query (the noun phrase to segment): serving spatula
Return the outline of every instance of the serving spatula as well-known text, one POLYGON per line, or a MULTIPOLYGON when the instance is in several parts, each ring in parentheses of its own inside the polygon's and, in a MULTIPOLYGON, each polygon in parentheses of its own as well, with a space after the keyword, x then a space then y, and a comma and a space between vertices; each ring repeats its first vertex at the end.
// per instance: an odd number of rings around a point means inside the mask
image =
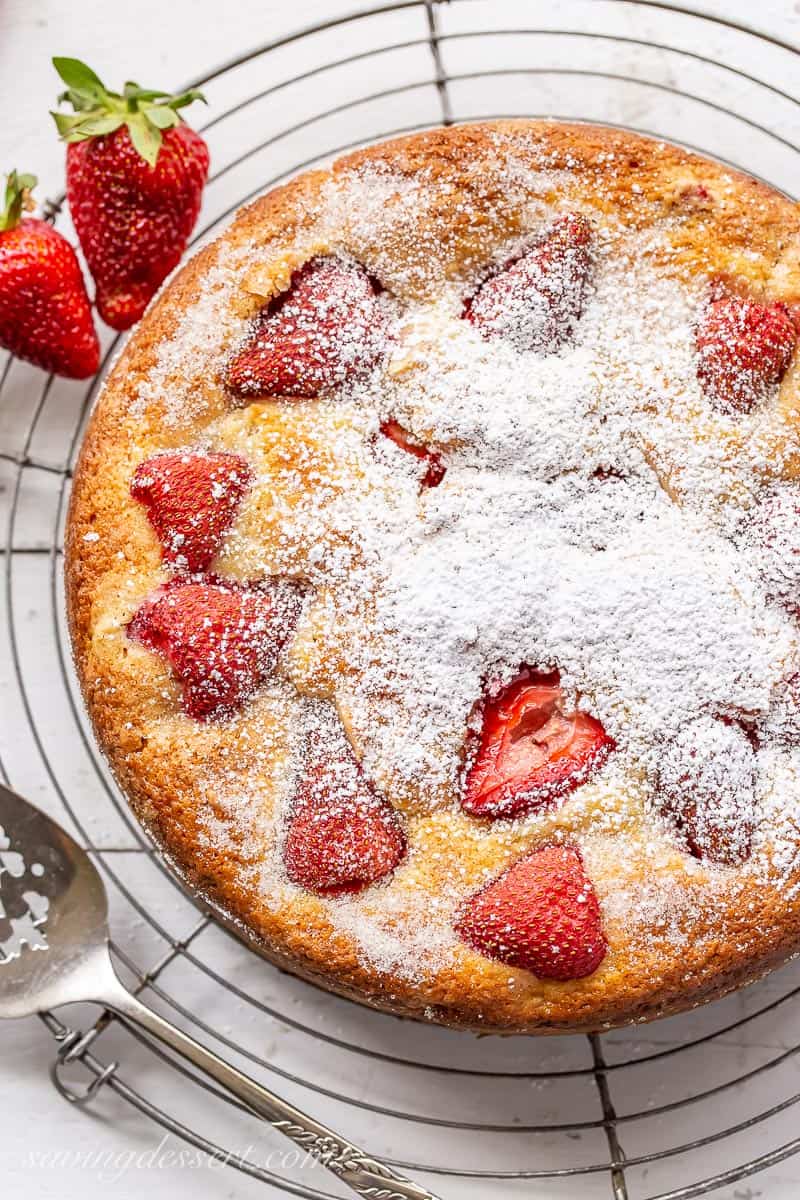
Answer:
POLYGON ((0 1018, 20 1018, 75 1002, 97 1002, 166 1045, 213 1079, 271 1125, 316 1158, 356 1193, 377 1200, 437 1200, 428 1190, 398 1176, 393 1170, 257 1083, 153 1011, 125 988, 115 971, 109 952, 108 909, 105 887, 90 857, 60 826, 27 801, 0 784, 0 1018))

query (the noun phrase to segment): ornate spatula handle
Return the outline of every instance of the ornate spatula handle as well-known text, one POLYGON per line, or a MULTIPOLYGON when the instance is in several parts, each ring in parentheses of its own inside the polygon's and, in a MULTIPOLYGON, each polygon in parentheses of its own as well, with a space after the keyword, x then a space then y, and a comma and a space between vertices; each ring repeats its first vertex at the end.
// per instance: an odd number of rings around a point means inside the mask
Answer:
POLYGON ((393 1170, 242 1073, 149 1008, 126 990, 108 962, 108 971, 103 971, 103 985, 92 998, 113 1010, 124 1020, 135 1024, 174 1050, 234 1095, 252 1111, 316 1159, 360 1196, 375 1200, 438 1200, 429 1190, 397 1175, 393 1170))

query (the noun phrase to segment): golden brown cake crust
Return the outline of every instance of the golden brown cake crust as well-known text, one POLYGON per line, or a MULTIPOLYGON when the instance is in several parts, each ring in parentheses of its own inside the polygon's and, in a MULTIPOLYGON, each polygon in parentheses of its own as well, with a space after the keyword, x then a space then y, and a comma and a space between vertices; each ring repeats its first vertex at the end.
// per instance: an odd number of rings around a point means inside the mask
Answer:
MULTIPOLYGON (((442 852, 462 836, 466 885, 560 833, 586 840, 585 853, 604 907, 618 877, 632 895, 647 882, 666 880, 681 898, 669 923, 631 937, 627 915, 609 902, 605 925, 611 952, 594 975, 567 983, 535 979, 456 944, 417 976, 365 952, 352 923, 338 924, 329 904, 297 890, 276 900, 260 870, 264 841, 275 835, 274 812, 281 771, 290 755, 297 706, 312 694, 310 671, 293 661, 244 712, 226 723, 198 725, 180 713, 177 689, 162 661, 128 640, 124 628, 142 599, 165 578, 158 543, 128 488, 136 465, 154 452, 209 442, 226 449, 252 438, 269 447, 267 470, 283 447, 312 443, 318 466, 327 428, 341 418, 329 409, 317 430, 304 403, 292 406, 266 401, 233 411, 220 379, 224 362, 248 318, 288 281, 292 268, 330 247, 352 254, 404 303, 427 302, 449 286, 465 286, 531 225, 524 188, 509 185, 523 171, 543 174, 539 208, 577 206, 632 233, 656 225, 668 231, 662 269, 687 280, 736 275, 755 295, 790 300, 800 295, 800 209, 765 185, 667 144, 592 125, 509 121, 432 131, 357 151, 328 169, 305 174, 242 209, 226 231, 187 263, 160 294, 114 366, 94 409, 77 465, 67 526, 66 573, 68 614, 78 676, 100 746, 141 822, 192 890, 216 907, 222 917, 276 964, 340 994, 394 1013, 482 1030, 548 1032, 600 1028, 675 1012, 749 982, 798 951, 800 872, 707 871, 663 838, 655 860, 645 850, 650 838, 637 785, 610 801, 605 793, 480 839, 465 831, 470 819, 446 805, 427 811, 406 810, 411 844, 442 852), (370 221, 340 198, 353 179, 365 207, 378 189, 382 216, 370 221), (592 828, 593 805, 614 807, 614 823, 592 828), (421 180, 431 200, 423 210, 405 188, 421 180), (260 810, 241 815, 239 800, 245 781, 260 810), (270 755, 262 754, 253 729, 268 731, 270 755), (185 333, 195 313, 197 332, 185 333)), ((780 390, 781 422, 772 430, 783 476, 795 475, 797 382, 792 371, 780 390)), ((409 862, 416 889, 436 894, 438 871, 418 853, 409 862)), ((648 446, 664 487, 681 499, 680 465, 669 462, 648 446)), ((734 455, 741 435, 727 423, 719 432, 734 455)), ((234 555, 222 562, 235 574, 234 555)))

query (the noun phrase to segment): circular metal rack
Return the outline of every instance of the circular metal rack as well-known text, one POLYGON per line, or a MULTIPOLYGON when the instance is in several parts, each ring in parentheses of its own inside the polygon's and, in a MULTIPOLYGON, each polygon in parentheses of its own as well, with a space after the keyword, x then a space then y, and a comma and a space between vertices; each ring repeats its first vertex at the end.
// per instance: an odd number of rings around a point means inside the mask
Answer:
MULTIPOLYGON (((656 1024, 587 1037, 483 1039, 374 1014, 282 975, 193 905, 135 824, 95 748, 74 686, 61 595, 62 527, 73 461, 97 387, 66 383, 7 359, 0 368, 0 505, 5 511, 0 669, 4 713, 0 769, 10 785, 50 810, 96 855, 109 887, 118 969, 154 1004, 249 1071, 448 1198, 520 1195, 681 1200, 713 1191, 780 1162, 800 1150, 796 1131, 799 975, 792 967, 707 1009, 656 1024)), ((203 88, 211 106, 204 128, 214 163, 198 237, 208 236, 244 201, 293 173, 354 145, 437 124, 507 115, 546 115, 616 124, 686 144, 763 178, 789 194, 800 166, 800 98, 795 47, 732 20, 647 0, 566 0, 559 5, 519 0, 407 0, 351 11, 256 48, 192 83, 203 88)), ((326 1198, 329 1179, 280 1154, 247 1114, 152 1046, 144 1052, 109 1014, 87 1011, 84 1034, 50 1013, 43 1018, 59 1044, 52 1078, 67 1100, 107 1104, 113 1120, 134 1106, 195 1148, 293 1196, 326 1198)), ((48 218, 68 227, 62 198, 48 206, 48 218)), ((119 347, 116 337, 106 345, 106 365, 119 347)))

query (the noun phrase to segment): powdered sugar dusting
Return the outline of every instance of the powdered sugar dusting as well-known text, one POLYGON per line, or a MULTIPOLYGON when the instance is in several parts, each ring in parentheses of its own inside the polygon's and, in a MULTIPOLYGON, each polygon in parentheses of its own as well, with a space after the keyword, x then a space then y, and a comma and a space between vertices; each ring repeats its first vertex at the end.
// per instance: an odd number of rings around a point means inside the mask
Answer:
POLYGON ((664 415, 661 438, 682 427, 703 405, 693 373, 691 324, 694 298, 679 282, 665 282, 645 261, 646 242, 636 256, 631 245, 598 268, 595 293, 581 322, 580 343, 557 355, 522 354, 502 342, 486 342, 454 314, 420 366, 393 378, 378 403, 380 416, 394 415, 426 441, 443 448, 447 464, 445 482, 424 496, 401 539, 383 491, 346 500, 339 515, 368 551, 362 570, 331 580, 364 621, 359 595, 375 596, 367 640, 342 625, 343 653, 353 665, 345 702, 369 771, 397 791, 453 792, 459 786, 467 719, 486 681, 507 681, 522 663, 561 668, 562 679, 603 723, 638 769, 654 769, 663 747, 695 716, 720 710, 764 718, 796 652, 795 626, 766 601, 760 547, 749 555, 726 534, 742 517, 741 506, 722 503, 735 475, 745 498, 758 487, 760 451, 731 464, 722 479, 713 459, 684 469, 682 506, 675 503, 646 459, 651 403, 664 415), (642 314, 641 295, 656 297, 642 314))
POLYGON ((168 424, 177 425, 186 421, 202 419, 207 413, 206 400, 188 382, 202 374, 212 378, 220 373, 219 348, 240 334, 241 319, 231 307, 230 296, 238 290, 243 272, 252 258, 252 250, 239 248, 219 251, 217 260, 206 274, 203 286, 181 320, 174 336, 161 342, 155 365, 139 385, 130 410, 132 419, 140 421, 150 406, 162 411, 168 424))
MULTIPOLYGON (((443 271, 442 228, 426 218, 452 196, 449 180, 366 168, 330 182, 310 239, 364 260, 391 294, 384 303, 393 323, 384 356, 373 369, 316 402, 304 434, 296 409, 285 408, 285 463, 266 444, 258 423, 231 412, 205 428, 209 444, 244 455, 256 479, 220 561, 231 572, 291 574, 308 585, 304 614, 280 669, 302 694, 306 732, 334 754, 345 730, 366 775, 404 814, 410 853, 391 878, 357 896, 318 900, 331 926, 352 938, 369 968, 417 981, 445 968, 459 951, 451 922, 464 897, 526 849, 549 837, 581 843, 608 919, 639 945, 662 938, 679 951, 692 930, 679 882, 666 884, 671 856, 683 854, 695 904, 722 910, 747 877, 789 887, 798 870, 800 719, 791 680, 800 670, 798 626, 790 601, 797 593, 798 504, 787 484, 766 500, 765 481, 781 474, 791 441, 773 391, 747 417, 716 411, 698 384, 694 332, 707 281, 684 277, 672 248, 673 216, 632 232, 608 216, 592 216, 591 274, 578 299, 572 262, 562 280, 574 298, 554 352, 541 336, 551 310, 534 313, 537 336, 507 339, 490 312, 489 337, 463 318, 464 303, 489 271, 547 232, 559 215, 551 200, 569 174, 527 168, 497 152, 492 211, 459 214, 462 239, 476 238, 459 279, 443 271), (476 701, 511 680, 521 665, 558 670, 570 701, 593 714, 617 743, 608 764, 557 811, 489 825, 467 819, 458 807, 476 701), (690 859, 658 789, 718 806, 746 864, 735 871, 690 859), (437 488, 423 487, 423 464, 377 434, 388 420, 440 454, 447 473, 437 488), (639 856, 615 889, 613 856, 599 841, 624 835, 634 825, 639 856), (436 822, 444 812, 454 833, 448 846, 436 822), (482 259, 477 228, 482 220, 489 229, 482 259), (648 860, 663 864, 656 883, 648 879, 648 860), (507 244, 497 245, 505 216, 507 244), (424 865, 435 852, 442 869, 424 865)), ((243 329, 229 302, 257 254, 238 250, 222 256, 138 395, 140 410, 166 398, 177 421, 187 401, 172 382, 200 361, 217 374, 243 329)), ((268 909, 290 912, 304 897, 287 879, 280 856, 300 759, 284 780, 278 814, 254 834, 254 880, 268 909)), ((257 785, 207 822, 208 837, 219 843, 259 803, 257 785)))

